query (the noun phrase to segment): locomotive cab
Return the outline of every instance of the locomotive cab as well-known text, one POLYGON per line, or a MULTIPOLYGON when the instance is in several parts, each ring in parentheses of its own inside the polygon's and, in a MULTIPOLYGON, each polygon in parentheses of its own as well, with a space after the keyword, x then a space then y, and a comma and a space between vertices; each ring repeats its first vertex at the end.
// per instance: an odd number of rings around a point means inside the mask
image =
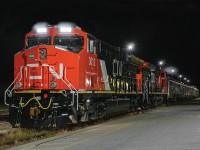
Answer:
POLYGON ((82 31, 76 26, 69 26, 59 25, 54 27, 48 26, 44 26, 34 27, 32 31, 27 34, 25 40, 25 50, 19 53, 15 54, 15 70, 14 72, 16 80, 15 85, 15 90, 34 89, 53 89, 57 90, 64 89, 68 90, 72 87, 67 86, 66 81, 59 81, 62 80, 67 80, 73 85, 75 89, 79 89, 79 69, 80 65, 79 61, 80 57, 80 53, 86 49, 86 33, 82 31), (20 78, 16 78, 19 73, 19 71, 21 75, 23 71, 25 73, 28 75, 20 78))

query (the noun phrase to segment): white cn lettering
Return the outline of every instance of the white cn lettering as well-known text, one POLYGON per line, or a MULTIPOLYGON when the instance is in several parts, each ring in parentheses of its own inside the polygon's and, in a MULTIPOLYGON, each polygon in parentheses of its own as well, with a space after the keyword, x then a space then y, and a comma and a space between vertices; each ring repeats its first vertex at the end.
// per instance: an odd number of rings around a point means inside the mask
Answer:
MULTIPOLYGON (((50 73, 51 73, 55 76, 56 76, 57 79, 59 79, 63 77, 63 65, 61 62, 59 65, 59 74, 54 70, 53 70, 52 66, 49 66, 49 69, 50 73)), ((34 80, 37 79, 42 79, 42 68, 41 66, 41 71, 39 72, 41 72, 40 76, 30 76, 30 79, 34 80)), ((38 67, 38 64, 27 64, 27 66, 32 67, 38 67)), ((42 65, 43 66, 47 66, 49 65, 44 65, 46 64, 42 65)))
POLYGON ((63 76, 63 64, 61 63, 60 62, 59 67, 60 74, 58 74, 55 70, 54 71, 52 67, 49 67, 49 71, 58 79, 61 79, 63 76))
POLYGON ((95 58, 89 57, 89 66, 95 66, 95 58))

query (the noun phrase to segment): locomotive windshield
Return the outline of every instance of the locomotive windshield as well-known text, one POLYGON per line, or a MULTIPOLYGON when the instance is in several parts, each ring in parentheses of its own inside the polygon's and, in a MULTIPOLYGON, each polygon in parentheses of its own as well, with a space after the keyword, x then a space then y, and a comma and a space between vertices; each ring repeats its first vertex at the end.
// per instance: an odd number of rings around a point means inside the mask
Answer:
POLYGON ((47 36, 43 37, 28 37, 27 42, 27 48, 34 47, 32 46, 40 45, 44 44, 49 45, 51 44, 51 37, 50 36, 47 36))
POLYGON ((67 50, 71 51, 75 53, 77 53, 81 51, 84 43, 84 38, 81 36, 55 36, 54 41, 54 45, 58 47, 63 48, 67 50))

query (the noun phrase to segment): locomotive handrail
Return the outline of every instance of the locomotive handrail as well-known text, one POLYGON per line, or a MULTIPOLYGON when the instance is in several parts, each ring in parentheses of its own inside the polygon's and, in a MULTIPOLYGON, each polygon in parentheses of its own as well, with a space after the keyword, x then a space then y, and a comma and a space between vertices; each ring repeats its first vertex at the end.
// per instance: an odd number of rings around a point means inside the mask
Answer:
POLYGON ((20 70, 17 75, 13 82, 11 83, 5 91, 4 94, 4 104, 8 106, 10 105, 7 103, 7 99, 6 97, 8 94, 8 97, 12 97, 12 92, 14 89, 14 85, 13 88, 10 90, 9 90, 13 84, 14 84, 18 77, 22 72, 23 65, 22 67, 21 65, 20 70))

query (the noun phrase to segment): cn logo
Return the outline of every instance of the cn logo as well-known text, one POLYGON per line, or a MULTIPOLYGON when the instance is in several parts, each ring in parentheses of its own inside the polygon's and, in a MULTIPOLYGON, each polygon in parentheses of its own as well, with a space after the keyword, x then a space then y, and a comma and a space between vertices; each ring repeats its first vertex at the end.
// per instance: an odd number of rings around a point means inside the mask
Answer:
POLYGON ((95 66, 95 58, 89 57, 89 66, 95 66))
POLYGON ((63 76, 63 65, 61 62, 59 65, 59 69, 60 73, 59 74, 52 68, 54 67, 49 67, 49 71, 58 79, 61 79, 63 76))
MULTIPOLYGON (((63 65, 61 62, 59 65, 59 75, 53 68, 53 66, 50 66, 46 64, 41 65, 44 66, 49 66, 49 69, 50 73, 54 75, 57 79, 61 79, 63 76, 63 65)), ((42 72, 43 72, 43 68, 41 66, 41 71, 39 72, 41 72, 39 76, 30 76, 30 79, 34 80, 37 79, 43 79, 42 72)), ((27 66, 32 67, 39 67, 39 65, 37 64, 27 64, 27 66)))

